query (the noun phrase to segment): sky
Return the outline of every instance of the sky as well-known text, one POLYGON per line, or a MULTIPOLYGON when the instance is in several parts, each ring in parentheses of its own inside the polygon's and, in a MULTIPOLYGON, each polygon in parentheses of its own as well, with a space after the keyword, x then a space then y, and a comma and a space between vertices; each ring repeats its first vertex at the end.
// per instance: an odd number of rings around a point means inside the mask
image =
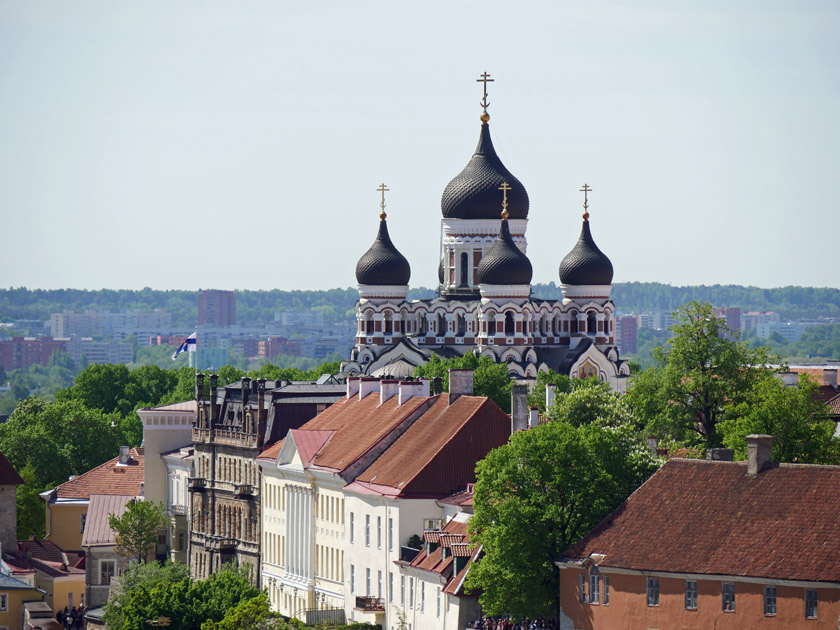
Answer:
POLYGON ((478 141, 482 72, 489 72, 490 128, 501 160, 529 191, 528 251, 536 283, 559 282, 557 268, 581 232, 582 184, 588 183, 592 236, 614 264, 614 282, 653 281, 680 285, 739 284, 772 287, 791 285, 840 287, 836 255, 840 221, 840 4, 836 0, 675 2, 671 0, 544 1, 460 0, 414 2, 245 0, 241 2, 0 0, 0 285, 36 288, 319 289, 355 286, 354 265, 377 235, 380 183, 386 182, 389 235, 412 266, 411 286, 435 287, 440 237, 440 197, 447 183, 465 167, 478 141))

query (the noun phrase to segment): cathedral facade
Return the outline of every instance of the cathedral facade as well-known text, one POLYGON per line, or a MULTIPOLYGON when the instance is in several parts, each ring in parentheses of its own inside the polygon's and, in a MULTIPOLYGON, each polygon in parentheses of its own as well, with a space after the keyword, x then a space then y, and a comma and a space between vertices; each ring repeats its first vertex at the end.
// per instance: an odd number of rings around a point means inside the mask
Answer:
POLYGON ((591 232, 586 196, 580 239, 558 265, 563 300, 547 300, 531 295, 532 266, 526 254, 529 199, 524 185, 503 165, 492 144, 485 95, 478 145, 466 167, 444 189, 441 202, 442 222, 437 296, 432 299, 407 301, 411 266, 390 239, 384 208, 384 193, 378 233, 372 247, 357 261, 356 274, 360 298, 356 308, 358 328, 350 359, 341 365, 345 373, 398 378, 408 376, 434 353, 446 358, 472 353, 506 363, 512 377, 535 377, 539 371, 551 370, 577 377, 596 376, 619 391, 624 391, 630 367, 620 358, 616 344, 615 306, 610 299, 613 268, 609 259, 595 244, 591 232))

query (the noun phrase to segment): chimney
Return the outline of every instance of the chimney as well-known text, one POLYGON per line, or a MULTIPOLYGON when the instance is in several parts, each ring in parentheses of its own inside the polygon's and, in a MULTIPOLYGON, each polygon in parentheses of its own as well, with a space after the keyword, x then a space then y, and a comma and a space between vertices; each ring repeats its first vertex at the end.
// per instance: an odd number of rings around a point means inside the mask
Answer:
POLYGON ((419 396, 428 397, 429 393, 429 379, 422 379, 418 381, 400 381, 399 384, 398 405, 401 406, 411 398, 415 396, 419 396))
POLYGON ((399 392, 399 380, 380 380, 380 405, 384 403, 399 392))
POLYGON ((528 409, 527 405, 528 389, 528 385, 517 383, 512 385, 511 392, 511 411, 512 433, 528 428, 528 409))
POLYGON ((210 375, 209 382, 210 380, 210 424, 209 428, 215 428, 215 423, 217 419, 218 410, 217 399, 217 391, 218 375, 214 373, 210 375))
POLYGON ((539 410, 534 408, 529 410, 529 428, 533 428, 539 425, 539 410))
POLYGON ((204 383, 205 377, 204 373, 197 373, 196 376, 195 399, 197 403, 202 403, 204 396, 204 383))
POLYGON ((120 446, 119 456, 118 461, 119 464, 124 465, 128 464, 131 458, 130 454, 130 450, 129 446, 120 446))
POLYGON ((433 380, 433 395, 438 395, 443 392, 442 381, 442 377, 435 377, 433 380))
POLYGON ((555 402, 557 385, 551 384, 546 384, 546 391, 545 397, 546 414, 550 410, 551 406, 553 406, 555 402))
POLYGON ((242 377, 241 382, 241 386, 242 404, 243 410, 247 406, 249 399, 251 378, 247 377, 242 377))
POLYGON ((706 459, 710 461, 727 461, 729 462, 734 461, 734 449, 726 448, 712 448, 707 451, 706 455, 706 459))
POLYGON ((782 380, 786 386, 791 387, 797 385, 798 381, 798 373, 792 372, 781 372, 777 374, 782 380))
POLYGON ((473 395, 474 387, 474 371, 471 369, 449 369, 449 404, 454 403, 461 395, 473 395))
POLYGON ((827 368, 823 370, 823 376, 824 384, 830 386, 836 390, 838 386, 837 377, 837 368, 827 368))
POLYGON ((264 426, 267 414, 265 408, 264 410, 265 401, 266 379, 261 378, 256 381, 257 387, 258 415, 259 433, 262 434, 264 430, 264 426))
POLYGON ((359 389, 360 377, 348 377, 346 380, 346 384, 347 388, 346 393, 346 397, 348 400, 354 397, 358 393, 359 389))
POLYGON ((772 443, 773 437, 765 434, 752 434, 747 436, 748 460, 747 475, 756 475, 760 473, 767 463, 772 462, 772 443))
POLYGON ((364 399, 369 394, 373 392, 379 392, 380 388, 380 381, 378 378, 368 377, 361 377, 359 384, 359 400, 364 399))

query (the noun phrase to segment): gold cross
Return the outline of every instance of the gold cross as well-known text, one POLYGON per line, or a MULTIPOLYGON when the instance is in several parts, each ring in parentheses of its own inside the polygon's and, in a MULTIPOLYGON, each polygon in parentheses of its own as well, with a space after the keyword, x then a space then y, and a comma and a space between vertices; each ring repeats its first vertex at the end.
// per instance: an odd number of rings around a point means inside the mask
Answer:
POLYGON ((502 220, 507 220, 509 215, 507 208, 508 204, 507 199, 507 192, 513 189, 506 183, 508 182, 503 182, 502 186, 498 189, 503 191, 502 216, 502 220))
POLYGON ((483 108, 485 112, 490 103, 487 100, 487 82, 494 82, 494 79, 490 78, 490 75, 485 71, 476 82, 483 82, 483 98, 480 103, 483 108))
POLYGON ((385 192, 390 191, 383 182, 376 190, 381 192, 381 201, 380 205, 381 209, 380 215, 380 219, 383 220, 386 218, 385 207, 386 207, 385 198, 385 192))
POLYGON ((592 191, 591 186, 590 188, 586 182, 580 190, 580 191, 584 192, 584 202, 583 206, 585 211, 583 215, 584 221, 588 221, 589 216, 588 209, 588 192, 592 191))

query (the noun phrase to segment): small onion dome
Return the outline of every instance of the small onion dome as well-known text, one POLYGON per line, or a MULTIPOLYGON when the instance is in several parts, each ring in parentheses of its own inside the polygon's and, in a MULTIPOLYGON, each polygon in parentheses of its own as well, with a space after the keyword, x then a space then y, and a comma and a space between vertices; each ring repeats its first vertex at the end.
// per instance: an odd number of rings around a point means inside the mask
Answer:
POLYGON ((508 194, 510 219, 527 219, 529 207, 529 197, 524 187, 504 166, 496 153, 490 136, 489 125, 485 122, 481 127, 480 137, 476 151, 465 168, 446 187, 443 193, 441 203, 442 214, 444 218, 460 219, 498 219, 498 188, 504 181, 512 187, 508 194))
POLYGON ((410 266, 407 260, 394 246, 389 236, 386 220, 382 217, 376 239, 370 248, 359 260, 356 266, 356 274, 357 282, 361 285, 374 285, 383 286, 408 285, 410 277, 410 266))
POLYGON ((611 261, 597 246, 592 238, 589 221, 585 218, 583 224, 580 238, 572 250, 565 256, 559 267, 559 275, 561 283, 565 285, 611 285, 613 276, 613 267, 611 261))
POLYGON ((481 259, 477 271, 479 284, 500 285, 529 285, 532 278, 532 266, 528 258, 518 247, 513 240, 510 233, 507 219, 502 219, 500 234, 493 246, 481 259))

